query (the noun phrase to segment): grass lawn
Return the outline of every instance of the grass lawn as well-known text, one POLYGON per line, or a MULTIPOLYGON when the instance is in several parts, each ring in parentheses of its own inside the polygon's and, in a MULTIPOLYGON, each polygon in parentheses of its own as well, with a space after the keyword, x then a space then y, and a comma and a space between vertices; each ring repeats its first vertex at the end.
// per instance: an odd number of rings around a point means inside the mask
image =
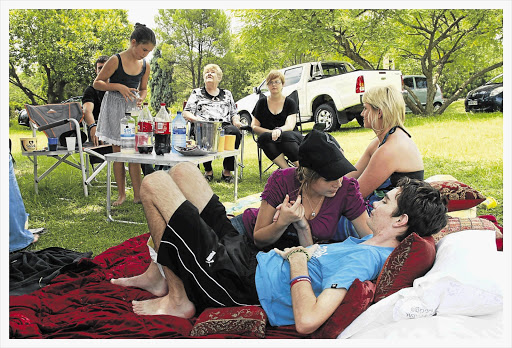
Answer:
MULTIPOLYGON (((29 228, 44 227, 49 231, 28 249, 38 250, 50 247, 59 247, 82 252, 91 251, 95 255, 132 237, 148 232, 147 225, 126 224, 106 221, 106 168, 89 189, 89 197, 84 197, 79 170, 63 164, 39 183, 39 195, 35 194, 33 180, 33 164, 27 157, 21 155, 19 138, 31 136, 30 129, 18 125, 16 120, 11 120, 9 131, 13 146, 13 154, 17 179, 29 218, 29 228)), ((421 117, 407 114, 406 126, 422 153, 425 167, 425 178, 438 174, 448 174, 480 191, 483 195, 495 197, 499 206, 490 210, 478 207, 477 215, 493 214, 503 225, 503 113, 468 114, 464 112, 463 100, 452 104, 443 115, 434 117, 421 117)), ((245 140, 243 180, 239 181, 238 196, 243 197, 262 191, 270 171, 265 174, 261 183, 259 179, 256 146, 249 134, 245 140)), ((355 163, 375 134, 370 130, 360 128, 355 120, 332 133, 344 148, 348 160, 355 163)), ((132 192, 127 190, 128 199, 122 206, 113 208, 114 218, 135 220, 144 223, 145 219, 142 206, 131 202, 132 192)), ((224 203, 233 200, 233 184, 211 182, 212 189, 224 203)), ((52 158, 39 159, 40 174, 54 163, 52 158)), ((213 164, 216 180, 220 178, 222 160, 215 160, 213 164)), ((48 141, 42 132, 38 137, 39 148, 44 147, 48 141)), ((312 124, 305 124, 304 130, 310 131, 312 124)), ((263 165, 267 167, 270 162, 265 158, 263 165)), ((113 200, 118 196, 114 187, 113 200)))

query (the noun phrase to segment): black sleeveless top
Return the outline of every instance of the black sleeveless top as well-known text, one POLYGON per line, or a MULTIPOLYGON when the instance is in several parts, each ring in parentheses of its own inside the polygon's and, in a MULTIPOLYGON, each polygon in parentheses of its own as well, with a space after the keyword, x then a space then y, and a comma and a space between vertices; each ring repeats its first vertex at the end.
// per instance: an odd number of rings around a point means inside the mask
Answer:
POLYGON ((143 59, 143 64, 142 69, 140 73, 136 75, 128 75, 124 70, 122 64, 121 56, 117 53, 116 55, 118 59, 118 68, 110 78, 109 82, 114 83, 119 83, 124 85, 130 88, 138 88, 141 80, 146 71, 146 66, 145 59, 143 59))
MULTIPOLYGON (((424 170, 418 170, 420 171, 408 172, 395 172, 390 176, 390 180, 393 187, 396 187, 399 180, 404 177, 408 177, 412 179, 424 180, 424 170)), ((411 136, 406 130, 399 126, 393 126, 388 132, 385 136, 381 143, 380 142, 379 147, 383 145, 387 140, 388 136, 392 134, 396 131, 397 127, 404 131, 410 138, 411 136)))

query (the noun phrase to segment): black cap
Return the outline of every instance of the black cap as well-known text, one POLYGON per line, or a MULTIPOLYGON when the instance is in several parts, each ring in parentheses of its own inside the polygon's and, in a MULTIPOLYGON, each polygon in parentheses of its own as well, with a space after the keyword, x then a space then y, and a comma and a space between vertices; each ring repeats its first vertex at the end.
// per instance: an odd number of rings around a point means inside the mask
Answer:
POLYGON ((303 167, 309 168, 315 171, 325 179, 329 181, 338 179, 348 173, 357 170, 344 156, 339 144, 334 137, 329 134, 313 129, 303 140, 299 148, 299 164, 303 167))

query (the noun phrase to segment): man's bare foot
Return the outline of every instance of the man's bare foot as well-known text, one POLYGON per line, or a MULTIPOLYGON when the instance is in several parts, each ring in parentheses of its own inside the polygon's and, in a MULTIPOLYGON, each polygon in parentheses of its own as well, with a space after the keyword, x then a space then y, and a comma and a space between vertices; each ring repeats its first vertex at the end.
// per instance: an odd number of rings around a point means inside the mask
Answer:
POLYGON ((156 296, 162 297, 168 293, 168 287, 167 283, 165 279, 161 274, 155 262, 151 262, 149 267, 144 273, 137 276, 127 278, 123 278, 111 279, 111 283, 117 285, 127 287, 135 287, 143 289, 151 293, 156 296))
POLYGON ((182 302, 180 300, 180 304, 176 304, 169 296, 159 297, 159 298, 142 301, 132 301, 133 309, 133 313, 140 315, 171 315, 183 318, 188 319, 193 317, 195 313, 195 308, 194 304, 187 299, 182 302))
POLYGON ((118 199, 114 202, 111 204, 114 206, 118 206, 122 204, 123 204, 126 199, 126 196, 124 195, 119 195, 118 199))

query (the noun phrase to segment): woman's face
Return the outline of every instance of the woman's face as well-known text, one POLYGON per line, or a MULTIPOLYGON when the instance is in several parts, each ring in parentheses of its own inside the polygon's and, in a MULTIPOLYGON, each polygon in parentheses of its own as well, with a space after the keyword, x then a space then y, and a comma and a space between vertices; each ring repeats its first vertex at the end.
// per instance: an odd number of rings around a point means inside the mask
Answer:
POLYGON ((372 124, 377 120, 379 115, 379 111, 374 109, 371 105, 367 103, 363 103, 363 109, 361 113, 362 118, 363 116, 364 122, 364 128, 372 128, 372 124))
POLYGON ((327 197, 331 198, 335 196, 338 190, 342 185, 343 177, 335 180, 327 180, 321 177, 311 183, 311 189, 315 191, 318 194, 327 197))
POLYGON ((271 93, 281 93, 283 87, 281 79, 278 77, 268 82, 267 85, 270 92, 271 93))
POLYGON ((220 82, 220 79, 217 73, 214 69, 210 69, 204 73, 204 80, 205 84, 211 84, 215 87, 217 87, 220 82))
POLYGON ((154 49, 154 45, 151 43, 137 43, 133 38, 132 43, 133 54, 137 60, 141 60, 147 57, 148 54, 154 49))

